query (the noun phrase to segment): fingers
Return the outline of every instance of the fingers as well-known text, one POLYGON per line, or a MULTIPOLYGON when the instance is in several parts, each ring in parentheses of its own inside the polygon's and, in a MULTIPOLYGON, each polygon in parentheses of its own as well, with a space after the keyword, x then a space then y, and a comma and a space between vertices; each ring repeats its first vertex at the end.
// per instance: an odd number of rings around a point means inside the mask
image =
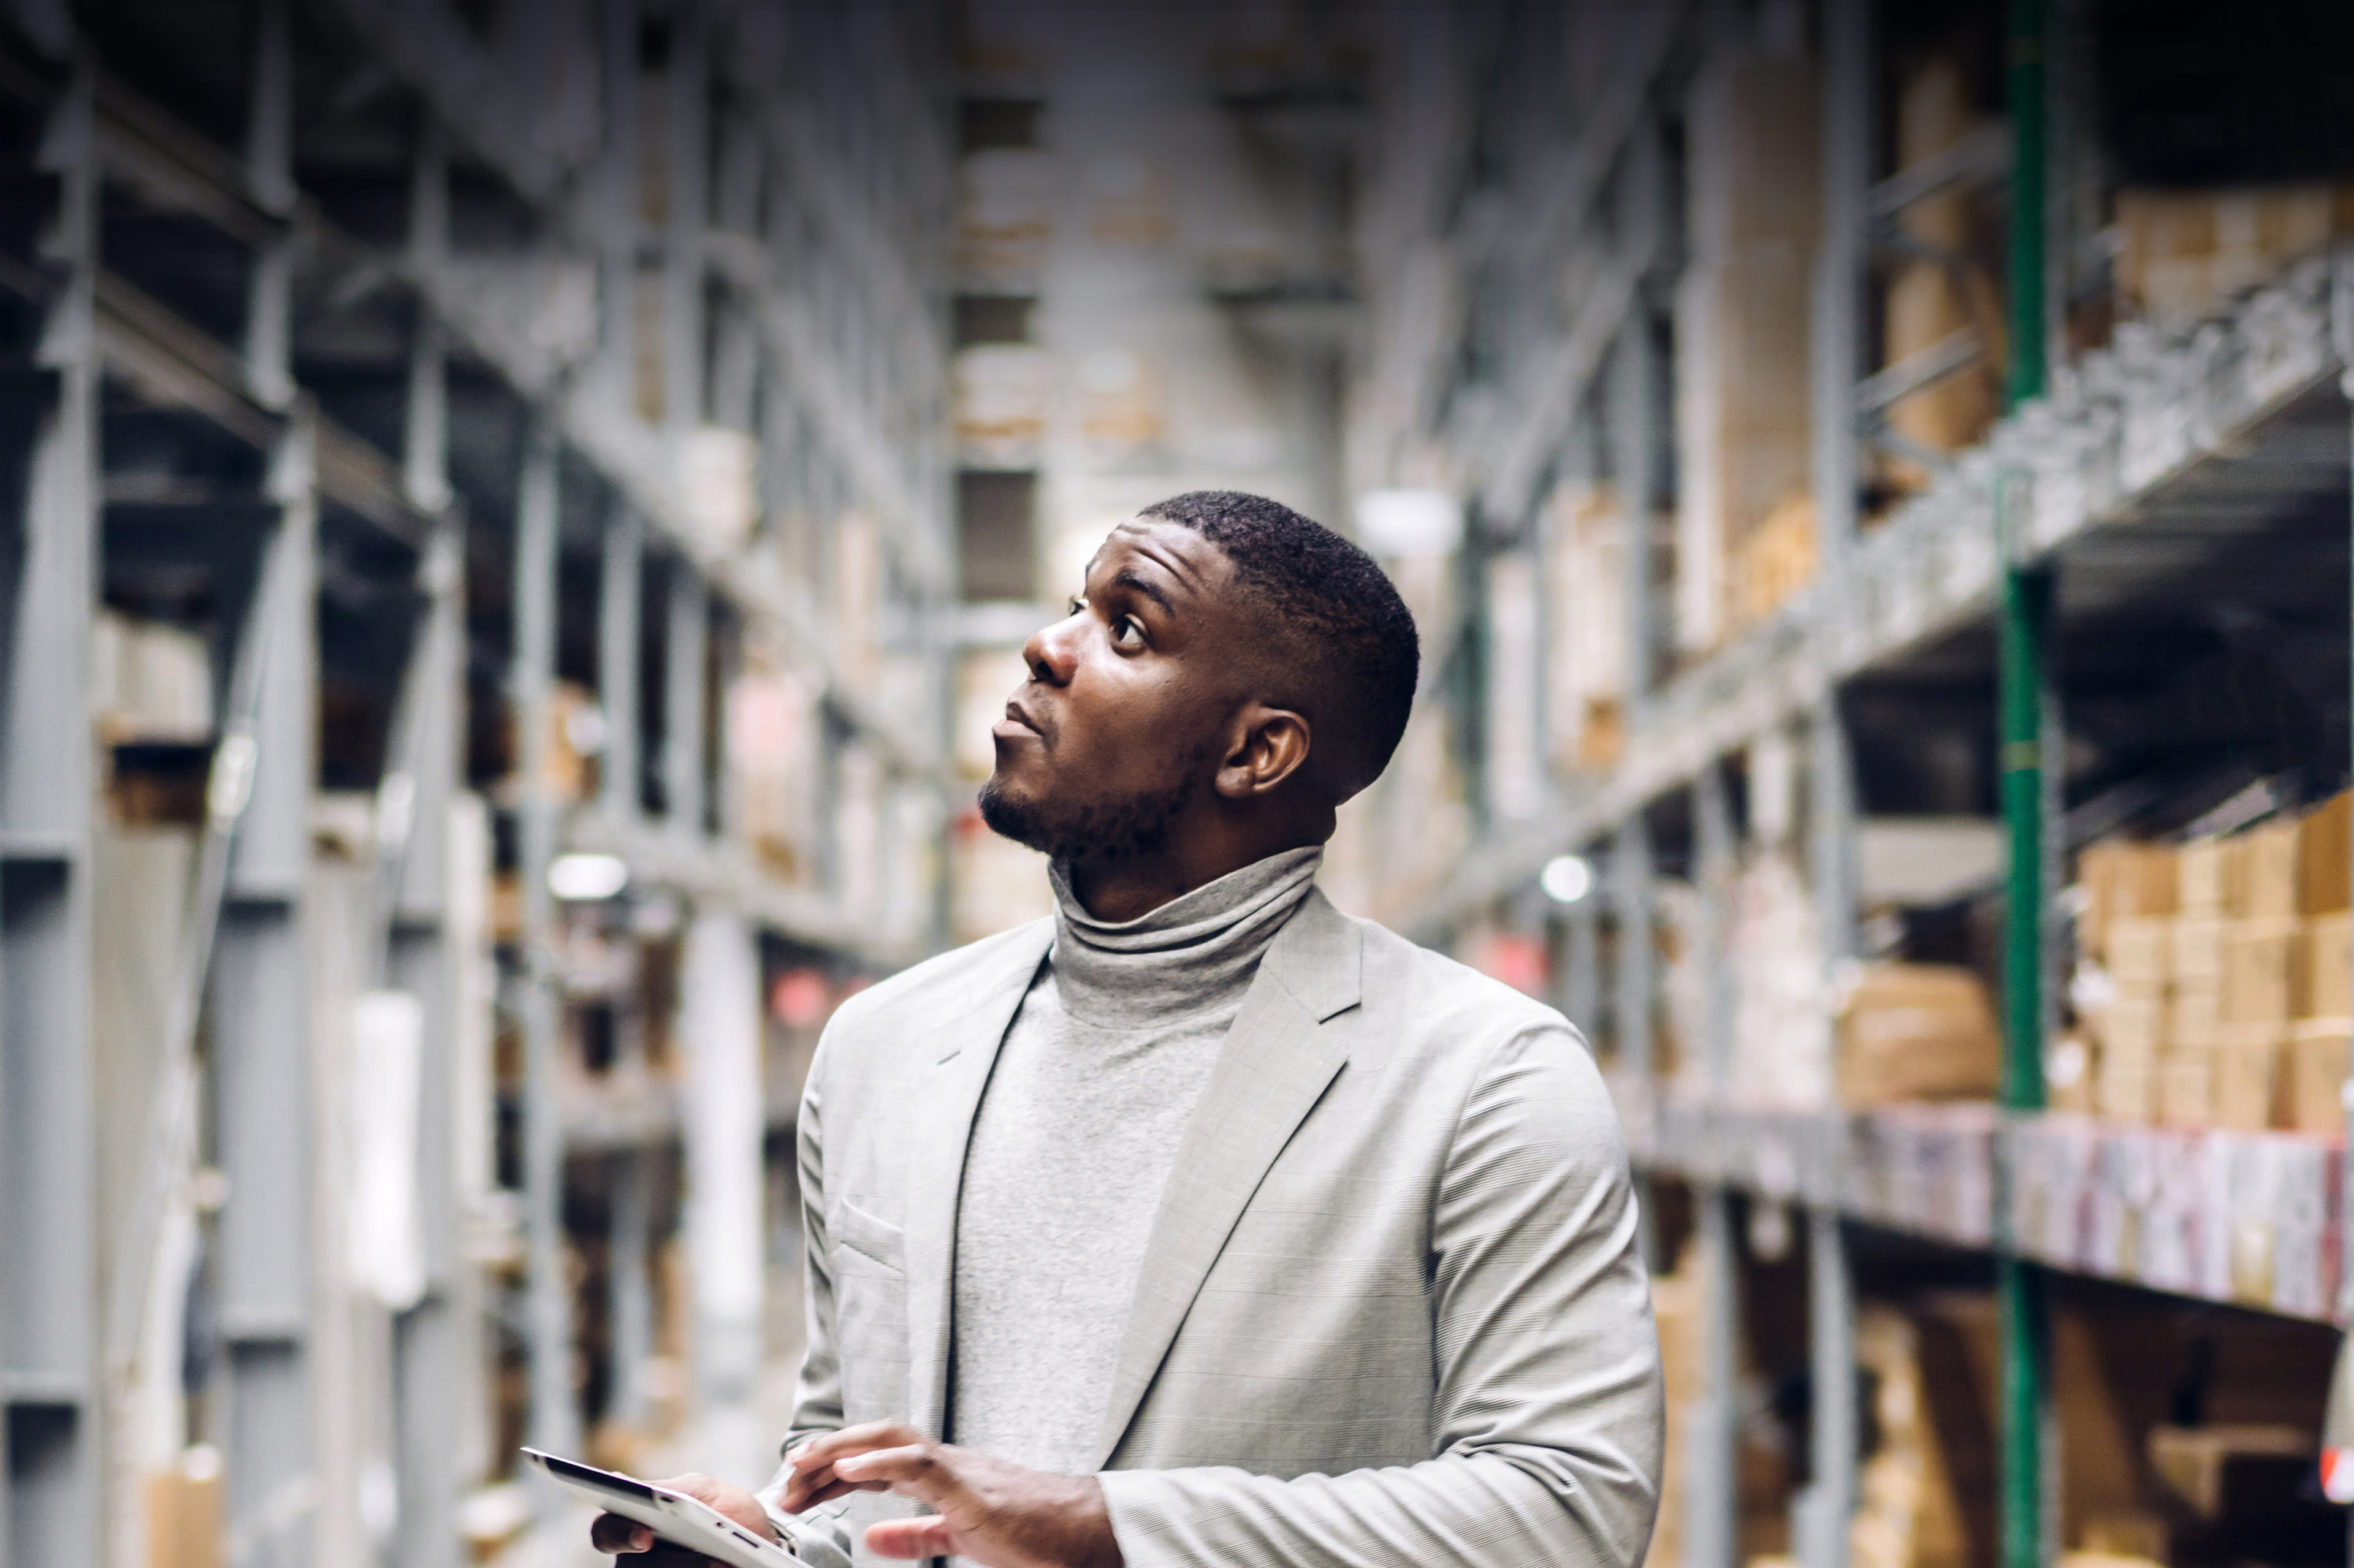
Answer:
POLYGON ((887 1421, 861 1424, 821 1436, 800 1446, 786 1456, 787 1462, 799 1469, 824 1465, 840 1457, 877 1448, 898 1447, 923 1443, 922 1435, 902 1422, 887 1421))
POLYGON ((941 1459, 941 1446, 921 1442, 915 1444, 845 1456, 833 1462, 836 1478, 853 1483, 885 1482, 891 1490, 938 1507, 962 1489, 954 1470, 941 1459))
POLYGON ((592 1524, 590 1532, 591 1543, 595 1550, 607 1554, 642 1553, 648 1551, 653 1544, 653 1532, 643 1525, 619 1515, 605 1513, 598 1516, 592 1524))
POLYGON ((943 1518, 933 1516, 881 1521, 868 1527, 864 1540, 869 1550, 881 1556, 897 1559, 918 1559, 958 1554, 959 1549, 953 1530, 943 1518))
POLYGON ((873 1449, 920 1445, 924 1440, 921 1435, 901 1422, 865 1423, 817 1437, 788 1453, 785 1459, 791 1471, 779 1502, 785 1511, 796 1513, 854 1490, 887 1490, 887 1483, 875 1479, 854 1485, 838 1475, 833 1467, 839 1458, 873 1449))
POLYGON ((877 1481, 854 1485, 832 1477, 829 1469, 822 1480, 813 1487, 797 1478, 790 1478, 779 1499, 779 1506, 784 1512, 797 1514, 825 1502, 859 1491, 885 1491, 889 1489, 887 1483, 877 1481))

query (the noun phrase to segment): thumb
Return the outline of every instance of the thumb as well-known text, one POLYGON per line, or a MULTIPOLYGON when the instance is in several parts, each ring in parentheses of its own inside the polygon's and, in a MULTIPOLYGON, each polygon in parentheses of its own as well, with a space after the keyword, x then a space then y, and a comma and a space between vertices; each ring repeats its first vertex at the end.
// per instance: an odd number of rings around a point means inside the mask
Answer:
POLYGON ((923 1516, 915 1518, 880 1521, 868 1527, 865 1537, 866 1547, 878 1555, 890 1558, 917 1559, 955 1554, 958 1551, 954 1532, 946 1520, 938 1516, 923 1516))

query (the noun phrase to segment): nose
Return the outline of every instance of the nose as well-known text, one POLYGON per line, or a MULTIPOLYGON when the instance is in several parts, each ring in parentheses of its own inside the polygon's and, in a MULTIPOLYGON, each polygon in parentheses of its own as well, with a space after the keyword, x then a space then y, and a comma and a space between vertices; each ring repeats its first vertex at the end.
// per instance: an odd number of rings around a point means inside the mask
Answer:
POLYGON ((1058 687, 1069 684, 1077 661, 1077 641, 1086 619, 1086 610, 1080 610, 1035 632, 1025 643, 1022 652, 1032 679, 1041 683, 1058 687))

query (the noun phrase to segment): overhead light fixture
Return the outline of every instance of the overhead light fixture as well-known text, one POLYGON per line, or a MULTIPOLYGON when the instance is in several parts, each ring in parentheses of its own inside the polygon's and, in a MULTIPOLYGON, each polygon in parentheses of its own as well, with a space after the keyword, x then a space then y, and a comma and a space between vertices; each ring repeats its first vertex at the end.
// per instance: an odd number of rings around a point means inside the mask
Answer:
POLYGON ((629 868, 623 859, 608 853, 571 853, 559 855, 550 864, 547 875, 549 891, 558 899, 568 901, 592 901, 611 898, 629 884, 629 868))
POLYGON ((1564 905, 1574 905, 1587 896, 1595 885, 1592 865, 1583 857, 1573 853, 1553 857, 1543 867, 1538 878, 1541 890, 1553 902, 1564 905))
POLYGON ((1372 556, 1393 557, 1447 555, 1458 547, 1463 531, 1462 504, 1455 495, 1441 490, 1400 488, 1371 491, 1357 497, 1353 513, 1358 543, 1372 556))

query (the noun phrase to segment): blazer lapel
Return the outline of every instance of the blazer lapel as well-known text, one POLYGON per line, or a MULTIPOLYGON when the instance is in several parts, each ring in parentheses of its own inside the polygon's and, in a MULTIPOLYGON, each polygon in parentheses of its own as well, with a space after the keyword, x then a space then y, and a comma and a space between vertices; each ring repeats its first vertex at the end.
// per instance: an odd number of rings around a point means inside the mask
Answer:
POLYGON ((1053 922, 1043 920, 1009 938, 1003 969, 979 991, 951 1002, 958 1010, 940 1030, 933 1045, 916 1058, 916 1071, 929 1078, 910 1087, 928 1099, 917 1137, 906 1154, 909 1168, 906 1216, 908 1328, 910 1336, 907 1417, 916 1428, 936 1438, 942 1436, 946 1410, 956 1224, 965 1158, 975 1116, 999 1048, 1052 940, 1053 922))
POLYGON ((1362 992, 1362 935, 1317 889, 1271 943, 1219 1054, 1202 1098, 1190 1118, 1148 1242, 1135 1300, 1116 1364, 1111 1399, 1094 1468, 1101 1468, 1118 1446, 1205 1278, 1263 1177, 1345 1061, 1345 1046, 1324 1021, 1358 1003, 1362 992))

